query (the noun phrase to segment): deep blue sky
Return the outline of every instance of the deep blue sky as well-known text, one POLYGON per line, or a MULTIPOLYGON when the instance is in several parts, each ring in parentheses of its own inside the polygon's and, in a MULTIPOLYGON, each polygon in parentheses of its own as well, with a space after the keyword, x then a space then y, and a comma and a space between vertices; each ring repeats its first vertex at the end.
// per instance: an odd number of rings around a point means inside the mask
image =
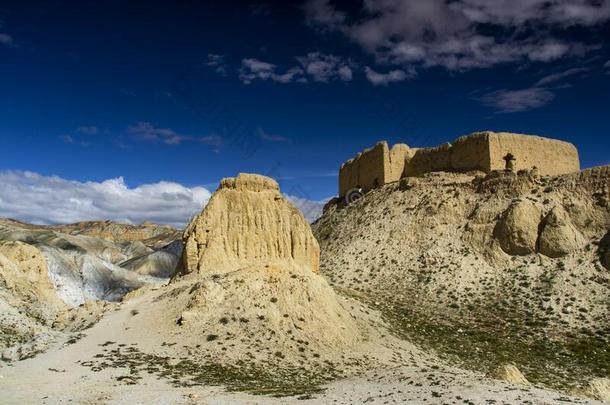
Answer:
POLYGON ((80 181, 98 181, 123 176, 130 187, 165 180, 190 186, 203 185, 212 189, 219 179, 241 171, 268 174, 281 180, 285 192, 310 199, 321 199, 336 194, 337 173, 340 163, 381 139, 417 146, 434 146, 478 129, 530 133, 571 141, 579 147, 583 168, 610 163, 610 101, 610 31, 607 1, 591 6, 586 0, 556 1, 557 9, 512 10, 480 7, 475 15, 471 10, 481 1, 461 0, 461 14, 470 16, 461 22, 438 0, 439 10, 419 9, 426 2, 390 0, 365 8, 358 2, 331 2, 316 0, 307 2, 136 1, 62 2, 3 1, 0 6, 0 170, 24 170, 80 181), (567 15, 560 8, 565 2, 582 8, 582 14, 567 15), (478 49, 473 44, 483 37, 496 42, 478 49), (308 61, 295 59, 316 52, 308 61), (319 74, 320 62, 329 69, 319 74), (406 47, 415 53, 401 53, 406 47))

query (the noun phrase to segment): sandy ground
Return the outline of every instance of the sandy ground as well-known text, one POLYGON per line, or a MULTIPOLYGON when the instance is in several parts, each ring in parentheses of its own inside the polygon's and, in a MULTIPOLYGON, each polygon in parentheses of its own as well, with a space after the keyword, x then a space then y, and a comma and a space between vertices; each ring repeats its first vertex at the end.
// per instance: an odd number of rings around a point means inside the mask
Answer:
POLYGON ((129 375, 129 370, 120 368, 109 368, 94 372, 89 368, 78 363, 91 360, 103 350, 105 342, 111 341, 129 346, 135 343, 123 340, 126 336, 122 332, 136 302, 126 302, 120 310, 107 313, 99 323, 84 332, 85 336, 74 343, 66 344, 70 336, 66 335, 66 341, 58 341, 45 353, 0 368, 0 404, 51 404, 64 403, 97 404, 212 404, 239 403, 249 404, 268 403, 333 403, 337 404, 366 403, 390 404, 395 403, 430 404, 508 404, 601 403, 566 396, 562 394, 531 387, 512 385, 489 379, 483 376, 445 366, 429 367, 429 363, 420 365, 373 370, 358 377, 335 381, 324 387, 326 392, 305 397, 287 397, 279 398, 227 392, 221 387, 200 386, 174 387, 165 378, 145 374, 132 385, 129 379, 120 378, 129 375))

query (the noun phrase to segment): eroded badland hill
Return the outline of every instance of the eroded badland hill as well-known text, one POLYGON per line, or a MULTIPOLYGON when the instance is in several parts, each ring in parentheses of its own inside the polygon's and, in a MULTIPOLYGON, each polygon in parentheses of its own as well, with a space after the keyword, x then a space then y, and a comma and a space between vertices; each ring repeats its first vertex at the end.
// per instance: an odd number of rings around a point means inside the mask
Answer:
POLYGON ((501 171, 488 174, 429 173, 419 177, 409 177, 373 190, 349 206, 342 200, 329 205, 325 215, 312 227, 321 247, 321 272, 339 292, 362 300, 381 311, 395 333, 439 353, 445 359, 470 369, 490 372, 502 363, 512 362, 533 382, 564 390, 575 388, 588 379, 607 378, 610 373, 610 276, 606 242, 610 225, 610 167, 602 167, 560 176, 540 176, 531 171, 501 171))

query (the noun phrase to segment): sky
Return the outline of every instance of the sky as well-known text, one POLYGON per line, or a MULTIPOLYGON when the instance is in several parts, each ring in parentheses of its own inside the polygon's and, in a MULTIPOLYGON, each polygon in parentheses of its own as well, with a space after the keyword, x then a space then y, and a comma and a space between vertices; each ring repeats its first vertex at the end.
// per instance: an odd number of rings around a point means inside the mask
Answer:
POLYGON ((149 220, 181 226, 206 203, 221 178, 251 171, 277 178, 283 191, 316 215, 322 203, 337 193, 339 164, 380 140, 417 147, 434 146, 475 131, 488 130, 534 134, 570 141, 578 147, 583 168, 610 163, 610 101, 610 0, 388 0, 340 1, 322 0, 286 1, 151 1, 46 2, 5 0, 0 3, 0 215, 44 224, 89 219, 113 219, 138 223, 149 220))

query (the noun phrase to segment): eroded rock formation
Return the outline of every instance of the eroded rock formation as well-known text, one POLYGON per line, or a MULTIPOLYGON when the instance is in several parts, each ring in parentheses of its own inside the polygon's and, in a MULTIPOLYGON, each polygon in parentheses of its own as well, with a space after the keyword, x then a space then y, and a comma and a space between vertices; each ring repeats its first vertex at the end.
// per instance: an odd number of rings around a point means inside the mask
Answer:
POLYGON ((200 272, 211 273, 225 273, 255 264, 293 267, 315 272, 319 270, 319 246, 301 212, 289 203, 281 194, 277 182, 264 176, 249 174, 240 174, 237 178, 224 178, 203 212, 191 222, 184 234, 185 247, 182 262, 182 273, 200 272))
POLYGON ((536 244, 538 236, 538 226, 540 222, 541 213, 539 208, 534 204, 527 200, 519 200, 512 203, 506 211, 502 215, 496 226, 494 233, 502 249, 507 253, 511 255, 527 255, 536 251, 536 244))
POLYGON ((563 208, 556 206, 549 213, 545 218, 542 224, 542 231, 540 235, 538 244, 539 252, 549 257, 561 257, 581 249, 585 243, 585 239, 572 223, 568 215, 563 208))

